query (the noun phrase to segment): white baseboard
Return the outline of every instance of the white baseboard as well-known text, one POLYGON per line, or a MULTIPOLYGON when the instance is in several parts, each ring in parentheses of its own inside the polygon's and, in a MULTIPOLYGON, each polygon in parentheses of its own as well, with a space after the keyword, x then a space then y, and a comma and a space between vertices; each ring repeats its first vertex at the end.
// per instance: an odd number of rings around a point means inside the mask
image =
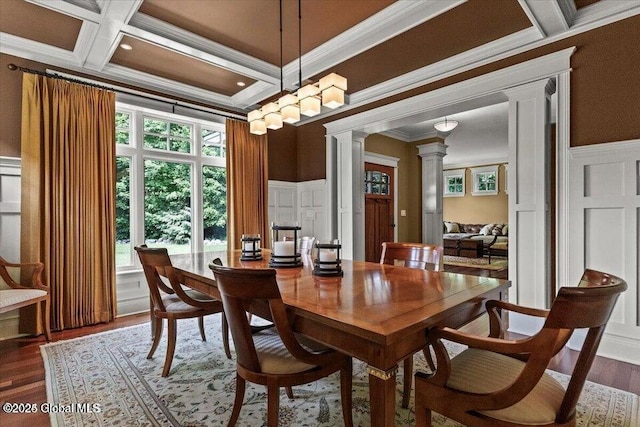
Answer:
POLYGON ((0 320, 0 341, 15 338, 27 335, 25 334, 19 334, 19 312, 20 311, 16 310, 3 314, 0 320))
MULTIPOLYGON (((596 355, 604 357, 638 365, 640 365, 640 342, 630 338, 607 333, 605 332, 596 355)), ((586 335, 586 330, 575 330, 567 345, 571 349, 580 351, 586 335)))

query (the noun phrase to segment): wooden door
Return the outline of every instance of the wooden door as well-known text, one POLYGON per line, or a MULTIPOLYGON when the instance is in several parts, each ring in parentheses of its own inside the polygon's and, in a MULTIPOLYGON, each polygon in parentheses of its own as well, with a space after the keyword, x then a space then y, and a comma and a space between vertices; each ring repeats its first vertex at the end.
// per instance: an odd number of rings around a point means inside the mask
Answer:
POLYGON ((379 262, 382 249, 382 242, 394 240, 394 229, 395 225, 394 216, 394 186, 393 179, 394 169, 391 167, 365 162, 365 261, 379 262))

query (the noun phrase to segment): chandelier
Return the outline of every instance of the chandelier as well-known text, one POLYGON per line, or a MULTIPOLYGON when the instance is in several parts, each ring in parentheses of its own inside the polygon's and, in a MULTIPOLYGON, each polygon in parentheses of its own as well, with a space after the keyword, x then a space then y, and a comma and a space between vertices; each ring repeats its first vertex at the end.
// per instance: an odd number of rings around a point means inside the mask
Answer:
MULTIPOLYGON (((298 0, 299 36, 299 88, 297 92, 283 95, 277 101, 268 103, 261 107, 248 113, 247 119, 250 124, 250 133, 257 135, 264 135, 268 129, 276 130, 282 128, 284 123, 294 124, 300 121, 301 114, 309 117, 313 117, 321 112, 321 106, 334 109, 344 105, 344 94, 347 88, 347 79, 335 73, 323 77, 316 83, 312 83, 302 86, 301 48, 301 0, 298 0)), ((282 52, 282 0, 280 0, 280 93, 284 93, 283 83, 282 52)))

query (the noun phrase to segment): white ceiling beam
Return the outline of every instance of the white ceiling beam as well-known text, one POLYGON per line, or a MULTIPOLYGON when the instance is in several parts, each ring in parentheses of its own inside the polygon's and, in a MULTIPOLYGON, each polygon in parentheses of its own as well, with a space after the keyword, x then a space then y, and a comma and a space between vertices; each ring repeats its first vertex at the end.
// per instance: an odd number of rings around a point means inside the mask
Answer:
POLYGON ((137 13, 129 23, 122 28, 123 33, 147 42, 162 46, 184 55, 189 56, 256 80, 271 83, 279 83, 279 68, 273 65, 195 34, 142 13, 137 13))
POLYGON ((554 36, 568 30, 571 26, 575 13, 575 5, 572 10, 566 0, 519 0, 520 5, 525 12, 532 23, 544 37, 554 36))

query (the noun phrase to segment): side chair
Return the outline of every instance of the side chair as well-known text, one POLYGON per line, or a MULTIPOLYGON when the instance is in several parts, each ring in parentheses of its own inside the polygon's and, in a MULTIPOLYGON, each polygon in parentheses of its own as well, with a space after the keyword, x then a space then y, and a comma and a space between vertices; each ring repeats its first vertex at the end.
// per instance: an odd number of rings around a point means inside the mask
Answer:
POLYGON ((36 304, 40 305, 44 311, 41 313, 42 325, 47 341, 51 341, 50 320, 50 291, 48 286, 43 283, 42 276, 44 265, 42 262, 29 263, 10 263, 0 256, 0 278, 9 288, 4 288, 0 289, 0 314, 31 305, 36 304), (25 277, 30 275, 30 280, 23 279, 17 279, 17 277, 25 277), (14 270, 16 274, 12 276, 9 270, 14 270))
POLYGON ((576 426, 576 405, 603 334, 618 297, 628 287, 624 280, 609 274, 586 269, 577 287, 561 287, 550 310, 530 308, 492 299, 486 304, 490 319, 490 337, 476 336, 445 327, 434 328, 428 332, 428 338, 434 347, 437 360, 436 374, 416 373, 416 426, 431 426, 431 410, 471 426, 576 426), (587 334, 566 389, 545 371, 551 359, 564 347, 574 330, 579 328, 588 328, 587 334), (504 339, 501 316, 505 310, 546 319, 542 329, 534 336, 516 340, 504 339), (467 345, 467 349, 451 359, 442 343, 443 339, 467 345))
POLYGON ((316 342, 294 333, 276 282, 276 271, 272 269, 244 269, 225 267, 210 264, 224 304, 224 308, 230 327, 236 352, 237 367, 235 400, 228 427, 234 426, 238 419, 244 397, 246 381, 267 386, 268 414, 268 427, 278 426, 279 404, 279 389, 312 382, 339 371, 344 426, 352 427, 352 361, 351 357, 327 348, 316 342), (250 305, 258 303, 266 304, 276 327, 253 334, 246 313, 250 305))
POLYGON ((187 318, 198 318, 199 327, 202 340, 206 341, 203 317, 210 314, 222 313, 222 338, 227 358, 231 359, 228 325, 223 312, 222 302, 213 298, 200 293, 188 292, 183 288, 184 280, 180 271, 173 268, 166 248, 135 247, 141 262, 150 292, 152 304, 152 314, 157 321, 155 326, 152 346, 146 359, 151 359, 157 348, 161 339, 163 328, 163 319, 167 319, 168 327, 168 342, 162 376, 166 378, 169 374, 175 350, 177 331, 177 320, 187 318), (163 282, 162 277, 168 279, 169 287, 163 282))
MULTIPOLYGON (((429 269, 435 271, 443 271, 443 247, 438 245, 425 244, 419 243, 407 243, 383 242, 380 264, 395 265, 419 269, 429 269)), ((413 355, 405 359, 403 363, 403 391, 402 408, 408 408, 413 380, 413 355)), ((435 365, 431 355, 429 345, 423 349, 423 353, 431 370, 435 370, 435 365)))

